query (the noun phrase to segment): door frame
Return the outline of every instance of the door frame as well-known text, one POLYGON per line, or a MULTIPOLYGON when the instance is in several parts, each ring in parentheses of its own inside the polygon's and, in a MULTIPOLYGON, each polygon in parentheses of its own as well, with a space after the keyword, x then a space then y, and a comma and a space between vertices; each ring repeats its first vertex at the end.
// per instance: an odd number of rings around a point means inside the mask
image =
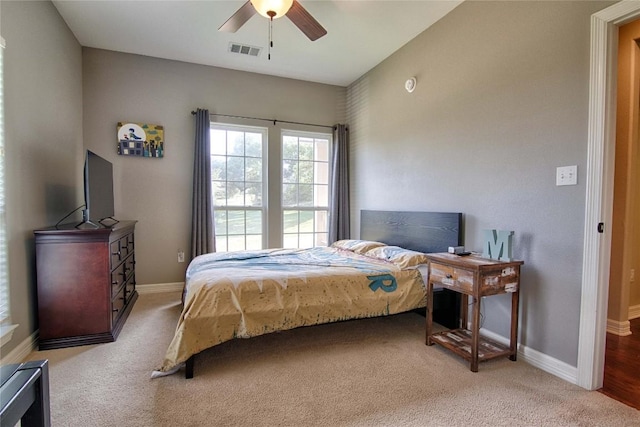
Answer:
POLYGON ((640 2, 626 0, 615 4, 591 16, 591 39, 588 134, 584 243, 580 321, 577 368, 577 385, 590 390, 601 388, 603 383, 610 264, 615 156, 617 58, 618 38, 618 27, 640 17, 640 2), (604 232, 598 232, 598 223, 604 223, 604 232))

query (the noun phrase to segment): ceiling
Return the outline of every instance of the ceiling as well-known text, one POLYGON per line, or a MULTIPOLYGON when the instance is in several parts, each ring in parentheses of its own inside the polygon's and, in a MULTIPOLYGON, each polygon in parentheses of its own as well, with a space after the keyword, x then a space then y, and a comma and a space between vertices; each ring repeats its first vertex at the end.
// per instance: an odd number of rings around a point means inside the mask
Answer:
POLYGON ((244 0, 223 1, 219 0, 179 1, 155 0, 131 1, 111 0, 53 0, 54 5, 82 46, 143 55, 335 85, 346 87, 459 5, 462 1, 446 0, 388 0, 299 0, 300 4, 327 30, 328 34, 312 43, 287 17, 273 20, 271 59, 268 59, 269 19, 256 14, 235 33, 218 32, 218 28, 244 4, 244 0), (231 42, 263 49, 257 57, 230 52, 231 42))

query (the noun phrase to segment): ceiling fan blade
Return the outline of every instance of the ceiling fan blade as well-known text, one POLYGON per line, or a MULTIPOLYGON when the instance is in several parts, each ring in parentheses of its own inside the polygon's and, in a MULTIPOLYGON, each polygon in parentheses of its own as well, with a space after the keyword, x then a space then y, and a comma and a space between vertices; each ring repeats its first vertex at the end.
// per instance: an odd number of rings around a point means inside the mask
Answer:
POLYGON ((292 6, 286 14, 286 15, 312 42, 327 34, 327 32, 297 0, 294 0, 292 6))
POLYGON ((232 15, 219 29, 219 31, 235 33, 242 26, 257 12, 249 0, 245 4, 232 15))

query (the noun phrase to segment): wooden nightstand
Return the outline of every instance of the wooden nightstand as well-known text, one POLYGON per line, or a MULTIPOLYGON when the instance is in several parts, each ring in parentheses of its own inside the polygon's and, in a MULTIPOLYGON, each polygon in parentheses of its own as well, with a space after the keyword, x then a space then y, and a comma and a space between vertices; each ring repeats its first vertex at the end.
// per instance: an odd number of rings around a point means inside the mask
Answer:
POLYGON ((478 372, 478 362, 504 356, 515 362, 517 355, 518 311, 520 280, 520 267, 524 261, 501 261, 473 256, 463 256, 447 253, 426 254, 429 260, 429 270, 426 324, 426 345, 436 343, 452 351, 470 362, 471 372, 478 372), (481 304, 482 297, 510 293, 512 298, 510 347, 508 347, 479 335, 481 304), (462 297, 461 328, 433 334, 433 285, 441 285, 445 288, 460 293, 462 297), (473 298, 473 309, 470 329, 466 329, 469 297, 473 298))

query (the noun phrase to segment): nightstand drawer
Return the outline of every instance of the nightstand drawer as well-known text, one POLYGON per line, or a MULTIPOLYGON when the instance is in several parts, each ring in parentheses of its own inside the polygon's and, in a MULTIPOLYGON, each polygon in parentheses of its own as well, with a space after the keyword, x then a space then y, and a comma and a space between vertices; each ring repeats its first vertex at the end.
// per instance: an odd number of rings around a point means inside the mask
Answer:
POLYGON ((486 275, 482 278, 480 291, 482 295, 489 295, 507 292, 514 292, 518 291, 519 279, 518 269, 512 267, 508 267, 501 270, 486 275))
POLYGON ((454 267, 447 265, 431 262, 429 271, 430 279, 433 283, 437 283, 467 292, 472 292, 473 290, 474 276, 472 272, 467 270, 454 267))

